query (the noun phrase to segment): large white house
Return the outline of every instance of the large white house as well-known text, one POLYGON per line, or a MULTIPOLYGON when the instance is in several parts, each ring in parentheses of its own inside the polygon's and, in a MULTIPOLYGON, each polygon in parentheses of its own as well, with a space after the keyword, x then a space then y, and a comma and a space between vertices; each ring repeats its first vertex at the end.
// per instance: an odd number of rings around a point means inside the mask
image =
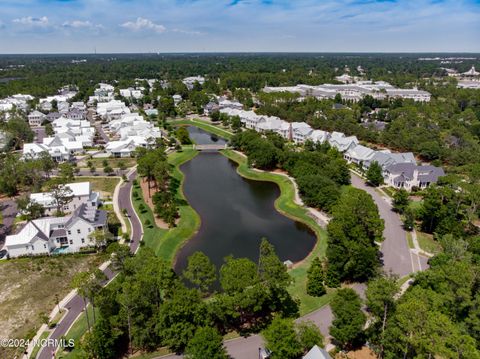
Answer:
MULTIPOLYGON (((65 213, 69 213, 73 212, 82 205, 85 205, 87 209, 97 208, 100 203, 100 195, 98 192, 92 191, 90 182, 81 182, 77 183, 73 183, 65 184, 65 187, 70 190, 69 196, 71 196, 71 201, 60 209, 65 213)), ((32 193, 30 196, 30 201, 40 204, 45 208, 45 213, 48 215, 55 213, 57 209, 57 203, 51 192, 46 192, 42 193, 32 193)))
POLYGON ((411 99, 415 101, 426 102, 430 101, 431 95, 429 92, 416 89, 418 88, 404 89, 399 89, 386 82, 382 81, 372 82, 374 81, 357 81, 357 82, 341 84, 325 84, 316 86, 300 84, 295 86, 273 87, 266 87, 262 90, 267 93, 276 92, 285 92, 298 93, 301 97, 310 96, 322 99, 333 99, 337 94, 341 95, 343 99, 348 100, 357 101, 361 100, 364 96, 369 95, 378 99, 383 99, 387 97, 396 98, 411 99))
POLYGON ((107 212, 82 205, 70 215, 63 217, 47 217, 27 222, 16 234, 6 236, 5 245, 9 257, 40 255, 44 255, 69 252, 76 252, 84 247, 91 246, 95 244, 93 240, 89 238, 90 234, 96 230, 106 230, 107 222, 107 212))
POLYGON ((205 81, 205 78, 201 76, 194 76, 190 77, 187 77, 182 80, 182 81, 186 86, 189 90, 192 90, 195 82, 197 82, 201 85, 203 85, 205 81))
POLYGON ((33 111, 27 116, 28 118, 29 125, 32 127, 36 127, 41 126, 42 122, 46 119, 46 115, 39 111, 33 111))
POLYGON ((119 100, 111 100, 111 101, 99 103, 97 105, 97 115, 101 116, 104 119, 109 121, 121 118, 124 115, 130 113, 130 110, 125 103, 119 100))
POLYGON ((385 182, 389 185, 399 189, 402 188, 408 191, 412 190, 413 187, 417 187, 421 189, 428 187, 429 185, 438 181, 438 178, 445 175, 443 169, 438 167, 427 165, 429 166, 418 166, 413 163, 399 163, 387 167, 384 172, 385 182))

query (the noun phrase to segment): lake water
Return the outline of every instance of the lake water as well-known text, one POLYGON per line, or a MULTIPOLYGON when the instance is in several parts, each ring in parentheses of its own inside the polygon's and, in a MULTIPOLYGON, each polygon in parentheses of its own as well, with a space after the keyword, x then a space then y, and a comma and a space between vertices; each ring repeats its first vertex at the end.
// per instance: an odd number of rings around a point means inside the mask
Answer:
MULTIPOLYGON (((237 164, 215 151, 209 152, 204 151, 198 154, 195 158, 180 167, 185 176, 184 192, 188 201, 201 217, 201 226, 198 233, 179 251, 175 268, 179 273, 186 265, 188 256, 197 251, 202 251, 219 267, 223 262, 223 258, 229 255, 236 257, 246 257, 258 261, 259 245, 262 237, 266 237, 274 246, 281 260, 299 261, 306 257, 313 248, 316 241, 314 233, 305 225, 282 215, 274 208, 274 202, 281 192, 275 183, 247 180, 236 173, 237 164)), ((217 139, 224 142, 213 142, 209 134, 198 128, 190 127, 189 132, 192 139, 198 144, 225 143, 224 139, 217 139)))

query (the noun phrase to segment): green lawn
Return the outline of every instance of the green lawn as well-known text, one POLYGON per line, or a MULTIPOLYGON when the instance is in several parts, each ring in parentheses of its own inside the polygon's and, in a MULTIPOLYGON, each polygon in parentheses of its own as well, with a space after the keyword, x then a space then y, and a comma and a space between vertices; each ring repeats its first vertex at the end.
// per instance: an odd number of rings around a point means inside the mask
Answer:
POLYGON ((255 171, 247 166, 247 161, 245 157, 231 150, 223 150, 221 153, 239 164, 237 171, 240 175, 249 179, 274 182, 279 186, 281 193, 275 204, 276 209, 283 214, 293 219, 307 224, 315 233, 317 237, 317 242, 314 248, 307 258, 289 271, 294 281, 289 290, 292 295, 300 299, 300 314, 304 315, 326 304, 330 301, 332 292, 320 298, 312 297, 306 293, 306 277, 307 271, 313 258, 325 256, 327 244, 327 232, 317 224, 315 220, 310 217, 306 209, 298 205, 294 202, 295 196, 295 190, 291 181, 284 176, 268 172, 261 172, 255 171))
POLYGON ((407 234, 407 242, 410 249, 414 249, 415 247, 413 241, 412 235, 411 232, 407 231, 406 236, 407 234))
POLYGON ((440 244, 435 240, 434 241, 433 235, 426 233, 418 231, 417 232, 417 240, 421 249, 425 251, 433 254, 437 254, 441 252, 442 248, 440 244))
MULTIPOLYGON (((41 347, 39 346, 41 345, 35 345, 33 349, 31 354, 30 354, 29 358, 34 359, 35 359, 41 347)), ((38 339, 40 341, 47 338, 50 334, 50 332, 49 330, 45 330, 40 336, 38 339)))
MULTIPOLYGON (((81 339, 88 329, 87 321, 86 317, 85 312, 82 312, 65 336, 66 340, 73 339, 75 343, 75 348, 70 352, 66 351, 60 352, 56 356, 57 359, 75 359, 86 358, 86 354, 80 347, 80 343, 81 339)), ((91 326, 93 322, 93 310, 90 304, 87 307, 89 319, 91 326)), ((95 310, 96 315, 98 315, 98 309, 95 310)))
POLYGON ((197 119, 193 120, 189 120, 185 119, 186 120, 177 120, 171 121, 169 122, 173 124, 186 125, 192 125, 200 128, 206 131, 227 139, 231 139, 233 137, 233 133, 218 126, 212 124, 208 122, 197 119))
MULTIPOLYGON (((136 210, 143 224, 148 219, 153 225, 149 228, 144 227, 144 235, 143 240, 147 246, 153 249, 158 256, 172 262, 179 247, 187 240, 193 236, 200 226, 200 217, 187 203, 182 190, 178 191, 178 198, 186 204, 179 206, 180 219, 177 226, 169 230, 157 228, 154 224, 154 220, 153 213, 143 199, 140 188, 134 188, 141 197, 132 199, 136 210), (139 210, 139 204, 144 204, 146 209, 142 214, 139 210)), ((180 152, 176 152, 169 155, 169 162, 174 166, 173 175, 183 186, 183 175, 179 168, 180 165, 190 160, 198 154, 198 151, 192 150, 187 150, 180 152)))

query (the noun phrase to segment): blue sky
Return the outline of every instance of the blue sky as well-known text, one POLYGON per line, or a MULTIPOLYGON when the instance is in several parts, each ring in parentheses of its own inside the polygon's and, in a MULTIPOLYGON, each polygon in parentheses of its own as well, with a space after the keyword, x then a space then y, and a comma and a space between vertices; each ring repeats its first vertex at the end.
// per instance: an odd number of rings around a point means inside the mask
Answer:
POLYGON ((92 53, 96 47, 97 52, 208 52, 220 51, 233 52, 253 51, 362 52, 461 52, 480 52, 480 0, 265 0, 0 0, 0 53, 92 53))

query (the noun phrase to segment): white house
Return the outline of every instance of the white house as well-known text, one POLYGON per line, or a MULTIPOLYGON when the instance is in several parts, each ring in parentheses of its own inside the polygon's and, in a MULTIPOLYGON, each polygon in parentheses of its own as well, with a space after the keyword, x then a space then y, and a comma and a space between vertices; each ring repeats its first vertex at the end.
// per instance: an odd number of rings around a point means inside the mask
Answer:
POLYGON ((22 256, 37 255, 44 255, 69 252, 76 252, 84 247, 91 246, 95 244, 93 240, 89 238, 90 234, 96 230, 106 230, 107 220, 107 215, 106 211, 99 210, 80 205, 71 215, 63 217, 50 217, 42 218, 27 222, 25 226, 17 233, 12 235, 6 236, 5 243, 5 248, 11 258, 22 256))
MULTIPOLYGON (((71 201, 62 208, 61 210, 66 213, 70 213, 74 211, 82 205, 84 205, 88 208, 97 208, 100 203, 100 195, 98 192, 92 191, 90 182, 81 182, 77 183, 64 184, 66 188, 70 189, 71 201)), ((30 196, 30 201, 40 204, 45 208, 45 213, 48 215, 54 214, 57 209, 57 203, 51 192, 45 192, 41 193, 32 193, 30 196)))
POLYGON ((356 136, 351 136, 347 137, 342 133, 337 132, 333 132, 328 140, 328 141, 331 146, 335 148, 340 152, 344 152, 353 147, 359 144, 359 142, 356 136))
POLYGON ((194 76, 190 77, 187 77, 182 80, 182 81, 186 86, 189 90, 192 90, 195 82, 197 82, 201 85, 203 85, 205 81, 205 78, 201 76, 194 76))
POLYGON ((137 147, 136 143, 132 140, 123 140, 119 141, 111 141, 105 146, 106 151, 110 152, 113 157, 132 157, 137 147))
POLYGON ((110 120, 118 119, 124 115, 130 113, 130 109, 129 109, 124 102, 117 100, 112 100, 108 102, 98 103, 97 106, 97 114, 105 119, 110 120))
POLYGON ((361 165, 366 162, 370 160, 375 155, 375 151, 374 150, 369 148, 362 145, 355 145, 357 146, 352 146, 345 151, 344 155, 344 159, 348 161, 348 162, 352 162, 358 165, 361 165))
POLYGON ((313 130, 310 125, 307 124, 303 122, 293 122, 292 124, 291 122, 292 130, 292 138, 295 143, 302 143, 306 141, 311 133, 313 132, 313 130))
POLYGON ((319 143, 321 144, 327 141, 328 141, 329 135, 329 133, 325 131, 321 130, 313 130, 308 137, 308 139, 309 139, 315 143, 319 143))
POLYGON ((412 152, 400 153, 393 153, 388 150, 382 150, 380 151, 375 151, 374 156, 367 160, 363 162, 363 166, 366 170, 373 162, 377 162, 382 168, 384 170, 389 166, 396 164, 403 163, 411 163, 416 164, 415 158, 412 152))
POLYGON ((331 359, 331 357, 328 352, 324 349, 319 347, 316 345, 314 345, 311 349, 302 359, 331 359))
POLYGON ((46 115, 38 111, 32 111, 28 116, 28 121, 30 126, 32 127, 36 127, 41 126, 42 122, 46 119, 46 115))
POLYGON ((63 162, 71 160, 71 153, 63 146, 59 146, 51 148, 43 144, 31 143, 25 143, 23 150, 23 159, 35 159, 39 158, 42 153, 45 152, 51 156, 54 161, 59 162, 63 162))
POLYGON ((412 190, 413 187, 417 187, 421 189, 428 187, 429 185, 438 181, 438 178, 445 175, 443 169, 438 167, 427 165, 429 166, 418 166, 413 163, 401 163, 393 165, 387 167, 384 172, 385 181, 387 184, 396 188, 402 188, 408 191, 412 190))

